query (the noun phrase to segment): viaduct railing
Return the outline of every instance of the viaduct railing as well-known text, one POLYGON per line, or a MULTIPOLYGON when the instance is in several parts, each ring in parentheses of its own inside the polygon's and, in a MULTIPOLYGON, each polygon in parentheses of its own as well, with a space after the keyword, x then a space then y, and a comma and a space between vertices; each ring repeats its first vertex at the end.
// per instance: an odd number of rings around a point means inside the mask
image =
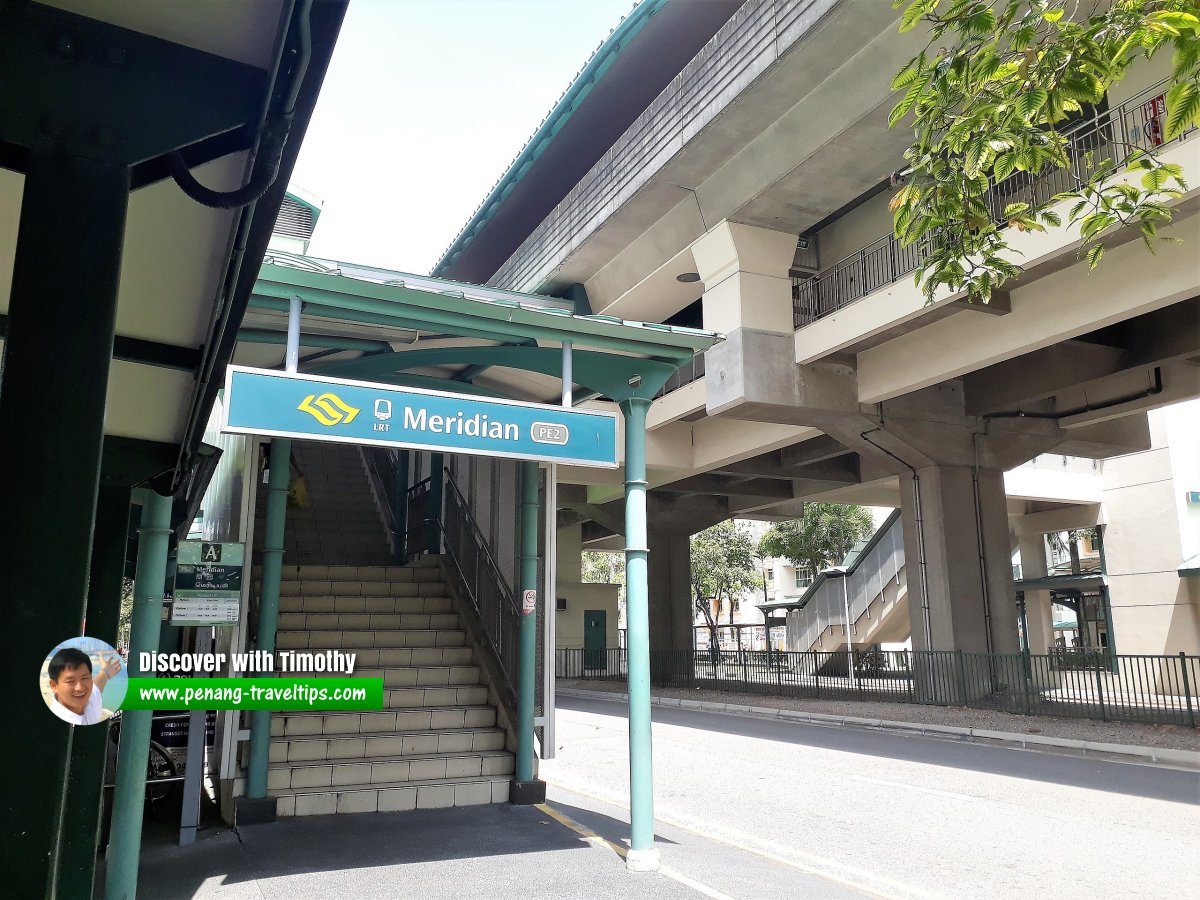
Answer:
MULTIPOLYGON (((696 650, 651 652, 651 680, 660 687, 711 690, 794 697, 961 706, 1015 713, 1196 727, 1200 721, 1200 656, 1117 656, 1095 663, 1058 653, 1042 655, 965 653, 958 651, 886 651, 874 650, 825 652, 731 651, 696 650)), ((627 678, 626 650, 561 649, 556 651, 556 675, 561 678, 609 681, 627 678)))
MULTIPOLYGON (((1003 223, 1005 207, 1014 203, 1042 204, 1057 194, 1074 189, 1079 181, 1089 178, 1103 165, 1117 162, 1134 149, 1150 150, 1165 145, 1161 135, 1167 113, 1156 102, 1169 85, 1164 79, 1115 107, 1075 124, 1064 132, 1072 170, 1056 168, 1034 176, 1019 171, 991 188, 984 199, 993 221, 1003 223)), ((890 233, 840 261, 812 279, 793 279, 793 311, 795 328, 801 328, 913 273, 937 246, 938 235, 932 235, 913 245, 904 246, 890 233)), ((1179 141, 1196 130, 1194 126, 1172 140, 1179 141)))

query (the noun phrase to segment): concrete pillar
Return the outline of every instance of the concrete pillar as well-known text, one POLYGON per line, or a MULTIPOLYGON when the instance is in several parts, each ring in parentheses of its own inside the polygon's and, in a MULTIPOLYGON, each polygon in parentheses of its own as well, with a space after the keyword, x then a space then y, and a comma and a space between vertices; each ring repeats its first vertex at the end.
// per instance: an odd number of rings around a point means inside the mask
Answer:
POLYGON ((690 653, 693 647, 693 606, 690 572, 690 538, 686 535, 650 530, 648 535, 650 552, 648 568, 651 677, 655 683, 690 681, 691 664, 690 653))
MULTIPOLYGON (((1028 649, 1032 655, 1045 654, 1054 640, 1052 607, 1049 591, 1034 591, 1026 590, 1024 594, 1028 649)), ((1029 535, 1021 538, 1019 544, 1022 580, 1029 580, 1047 577, 1048 573, 1044 535, 1029 535)))
MULTIPOLYGON (((1049 648, 1054 641, 1052 604, 1049 591, 1035 591, 1025 590, 1024 594, 1027 643, 1031 658, 1029 673, 1030 680, 1038 687, 1043 689, 1058 687, 1059 680, 1056 673, 1051 671, 1047 657, 1049 648)), ((1023 536, 1019 542, 1022 578, 1026 580, 1042 578, 1048 574, 1045 539, 1042 534, 1023 536)))
POLYGON ((1019 653, 1011 568, 1006 505, 1002 472, 978 470, 978 505, 972 467, 940 466, 917 469, 917 478, 901 478, 903 516, 906 548, 917 548, 922 541, 917 532, 917 486, 918 482, 926 578, 909 578, 911 627, 915 649, 960 650, 969 653, 1019 653), (929 606, 928 627, 923 610, 929 606))
POLYGON ((931 672, 918 680, 918 690, 936 694, 943 699, 964 700, 1014 686, 1019 679, 1016 655, 1020 652, 1012 578, 1007 512, 1002 472, 961 466, 936 466, 918 469, 915 476, 901 477, 902 506, 907 560, 914 562, 908 581, 910 618, 914 650, 959 651, 957 657, 940 656, 930 659, 931 672), (1013 655, 1008 660, 989 662, 970 654, 990 653, 1013 655))
POLYGON ((558 583, 569 584, 580 583, 582 575, 582 524, 577 524, 558 529, 556 544, 556 579, 558 583))
POLYGON ((692 252, 704 287, 703 310, 705 327, 727 334, 739 328, 790 334, 794 331, 789 270, 795 255, 797 240, 796 234, 779 232, 758 227, 722 221, 692 245, 692 252))

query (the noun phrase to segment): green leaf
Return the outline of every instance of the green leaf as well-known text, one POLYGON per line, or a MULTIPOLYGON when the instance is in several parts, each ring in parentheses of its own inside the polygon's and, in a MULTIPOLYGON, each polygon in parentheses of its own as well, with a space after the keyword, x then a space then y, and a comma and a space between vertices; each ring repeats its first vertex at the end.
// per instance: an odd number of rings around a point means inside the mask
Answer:
POLYGON ((1142 186, 1148 191, 1157 192, 1165 185, 1168 175, 1161 166, 1149 171, 1142 177, 1141 182, 1142 186))
POLYGON ((1038 87, 1023 94, 1017 102, 1016 109, 1025 120, 1030 120, 1046 103, 1048 99, 1048 91, 1044 88, 1038 87))
POLYGON ((1194 122, 1200 124, 1200 90, 1194 82, 1182 82, 1173 86, 1168 93, 1166 100, 1168 116, 1164 131, 1164 139, 1169 141, 1178 136, 1194 122))
POLYGON ((1014 32, 1010 42, 1010 46, 1013 51, 1018 53, 1026 49, 1031 44, 1036 33, 1036 26, 1032 24, 1028 24, 1021 27, 1014 32))
POLYGON ((1044 211, 1041 215, 1043 222, 1055 227, 1061 227, 1062 223, 1060 216, 1058 214, 1051 211, 1044 211))
POLYGON ((903 33, 910 31, 919 23, 922 17, 926 13, 927 3, 923 0, 915 0, 910 5, 903 15, 900 22, 899 31, 903 33))

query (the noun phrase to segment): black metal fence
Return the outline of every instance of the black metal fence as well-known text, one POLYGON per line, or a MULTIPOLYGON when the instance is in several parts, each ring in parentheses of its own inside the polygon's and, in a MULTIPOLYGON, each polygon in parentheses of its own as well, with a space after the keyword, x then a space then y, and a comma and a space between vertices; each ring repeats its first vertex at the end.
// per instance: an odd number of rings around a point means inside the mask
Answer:
POLYGON ((492 556, 488 544, 472 514, 469 505, 447 471, 445 482, 445 499, 441 524, 442 550, 447 575, 478 620, 481 634, 503 674, 509 701, 515 703, 515 679, 518 668, 518 644, 521 613, 517 606, 513 589, 507 582, 492 556))
MULTIPOLYGON (((728 651, 701 650, 651 652, 651 682, 661 687, 712 690, 819 699, 879 701, 992 709, 1014 713, 1197 727, 1200 716, 1200 656, 1106 656, 1101 665, 1061 654, 992 654, 951 651, 854 651, 852 663, 846 651, 824 652, 728 651)), ((564 649, 556 650, 556 676, 586 680, 624 680, 628 674, 625 648, 602 650, 564 649)))
MULTIPOLYGON (((1051 168, 1035 175, 1019 171, 999 183, 994 183, 983 199, 994 222, 1004 222, 1006 206, 1021 202, 1041 204, 1059 193, 1075 189, 1080 181, 1088 179, 1103 166, 1119 162, 1133 149, 1154 150, 1164 145, 1162 130, 1165 123, 1165 110, 1160 103, 1168 81, 1161 81, 1115 107, 1082 120, 1065 130, 1066 154, 1071 163, 1071 169, 1051 168)), ((890 233, 830 267, 816 278, 793 280, 794 327, 800 328, 914 272, 936 246, 937 235, 931 235, 912 245, 903 247, 890 233)), ((1172 140, 1180 140, 1196 130, 1193 126, 1172 140)))

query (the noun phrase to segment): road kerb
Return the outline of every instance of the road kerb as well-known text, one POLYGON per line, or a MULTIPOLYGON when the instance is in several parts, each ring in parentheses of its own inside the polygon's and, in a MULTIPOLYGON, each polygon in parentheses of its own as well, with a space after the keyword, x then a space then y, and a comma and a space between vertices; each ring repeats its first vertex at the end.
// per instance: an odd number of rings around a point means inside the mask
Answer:
MULTIPOLYGON (((1140 762, 1158 763, 1200 770, 1200 753, 1192 751, 1080 740, 966 727, 863 718, 704 701, 651 697, 652 705, 695 709, 760 718, 764 717, 827 726, 843 726, 877 728, 881 730, 914 732, 921 734, 958 737, 968 740, 978 739, 1019 745, 1028 749, 1039 748, 1070 750, 1127 757, 1140 762)), ((562 696, 613 701, 627 701, 627 694, 571 688, 558 688, 557 693, 562 696)))

